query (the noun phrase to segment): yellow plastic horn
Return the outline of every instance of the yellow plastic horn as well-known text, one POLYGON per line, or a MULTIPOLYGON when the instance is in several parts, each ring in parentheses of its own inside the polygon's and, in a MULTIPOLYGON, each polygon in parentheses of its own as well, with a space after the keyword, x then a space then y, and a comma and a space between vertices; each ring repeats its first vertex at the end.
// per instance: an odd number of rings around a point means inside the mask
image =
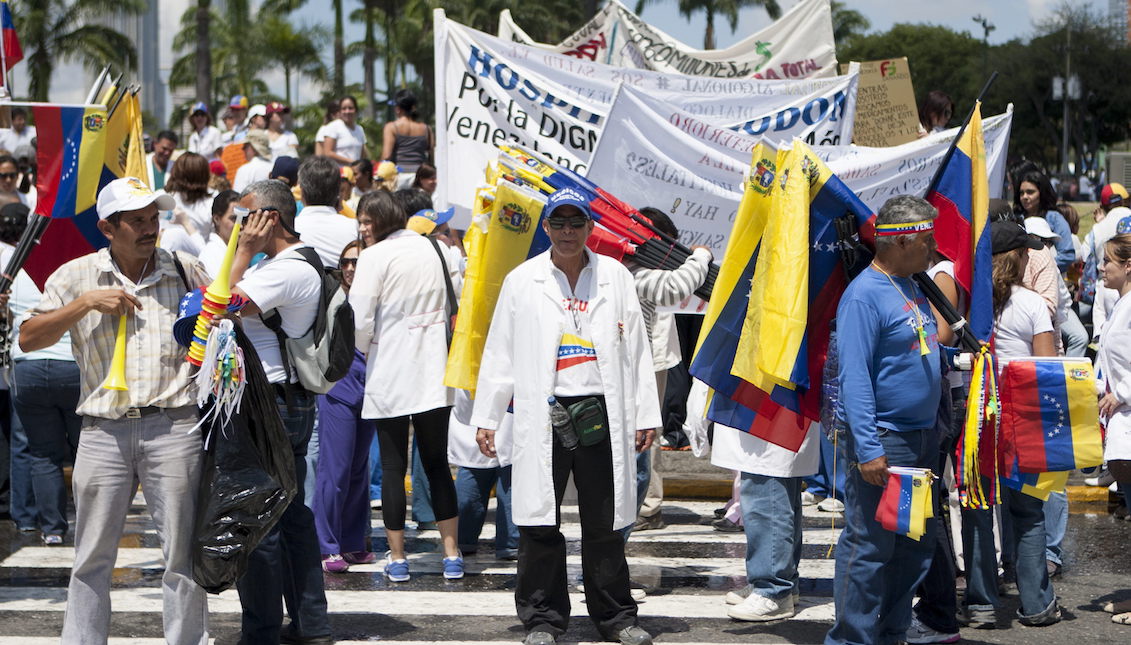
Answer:
POLYGON ((126 375, 126 347, 127 325, 127 315, 122 315, 119 320, 113 354, 109 373, 102 386, 105 389, 123 391, 128 390, 126 375))

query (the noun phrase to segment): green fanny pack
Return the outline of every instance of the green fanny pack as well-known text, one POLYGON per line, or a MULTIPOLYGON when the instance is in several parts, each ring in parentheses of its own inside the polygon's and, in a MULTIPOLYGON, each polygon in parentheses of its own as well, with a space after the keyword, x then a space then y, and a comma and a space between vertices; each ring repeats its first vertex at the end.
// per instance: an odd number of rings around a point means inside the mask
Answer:
POLYGON ((570 405, 567 409, 577 434, 579 444, 588 447, 601 442, 610 433, 606 420, 605 407, 601 399, 594 397, 589 397, 570 405))

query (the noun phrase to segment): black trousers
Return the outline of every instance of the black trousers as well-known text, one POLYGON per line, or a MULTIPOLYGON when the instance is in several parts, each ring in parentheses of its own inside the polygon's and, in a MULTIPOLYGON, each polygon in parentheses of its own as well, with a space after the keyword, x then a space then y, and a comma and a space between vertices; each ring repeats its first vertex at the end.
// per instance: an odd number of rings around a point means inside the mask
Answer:
MULTIPOLYGON (((520 526, 517 579, 515 592, 517 613, 527 631, 546 631, 558 636, 567 630, 570 613, 566 560, 566 542, 560 531, 560 508, 569 474, 573 473, 578 499, 582 536, 582 570, 587 609, 592 620, 604 638, 614 638, 619 630, 636 624, 637 606, 631 595, 623 537, 613 528, 614 496, 611 443, 608 437, 593 446, 579 446, 573 451, 565 450, 554 437, 552 464, 557 510, 556 524, 552 526, 520 526)), ((584 397, 559 397, 566 407, 584 397)))

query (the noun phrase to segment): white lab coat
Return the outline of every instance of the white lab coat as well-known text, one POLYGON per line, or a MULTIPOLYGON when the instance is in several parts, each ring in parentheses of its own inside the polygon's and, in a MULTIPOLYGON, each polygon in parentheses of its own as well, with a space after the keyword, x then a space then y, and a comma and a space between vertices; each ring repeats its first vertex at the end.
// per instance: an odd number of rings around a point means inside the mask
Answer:
POLYGON ((442 384, 447 361, 446 324, 448 315, 446 286, 440 260, 429 241, 415 232, 401 229, 360 253, 354 281, 348 296, 355 318, 355 342, 357 349, 367 355, 365 391, 361 418, 373 419, 393 418, 453 405, 453 392, 442 384))
MULTIPOLYGON (((554 388, 557 352, 566 321, 560 302, 562 295, 554 276, 549 250, 517 267, 506 277, 496 306, 481 363, 471 425, 481 428, 498 429, 513 395, 514 421, 511 444, 514 522, 520 526, 554 526, 557 518, 552 471, 552 432, 547 401, 554 388)), ((636 515, 635 476, 635 431, 660 427, 661 423, 651 352, 631 274, 622 264, 586 250, 592 270, 584 275, 596 282, 589 305, 590 327, 609 417, 615 506, 613 529, 631 525, 636 515)))
POLYGON ((488 457, 482 453, 476 440, 478 427, 469 424, 474 402, 467 390, 455 390, 455 403, 450 416, 448 430, 448 464, 455 466, 480 469, 487 469, 510 465, 511 434, 513 426, 513 414, 506 414, 496 432, 495 441, 497 457, 488 457))
POLYGON ((1131 459, 1131 294, 1119 298, 1111 312, 1110 316, 1100 334, 1099 347, 1096 358, 1097 394, 1102 395, 1109 390, 1122 403, 1106 421, 1107 437, 1105 444, 1105 460, 1131 459))

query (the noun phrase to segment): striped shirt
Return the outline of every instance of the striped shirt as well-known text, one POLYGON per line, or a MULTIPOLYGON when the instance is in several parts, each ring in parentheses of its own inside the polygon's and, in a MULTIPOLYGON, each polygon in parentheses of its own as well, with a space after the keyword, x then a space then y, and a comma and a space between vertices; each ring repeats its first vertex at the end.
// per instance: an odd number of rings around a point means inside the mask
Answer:
MULTIPOLYGON (((135 294, 143 308, 127 316, 126 391, 107 390, 101 387, 109 372, 114 349, 119 317, 91 311, 70 328, 73 352, 80 371, 80 402, 76 412, 81 415, 113 419, 122 418, 130 407, 154 407, 173 408, 195 403, 195 397, 189 386, 190 365, 185 360, 187 350, 175 341, 172 331, 178 312, 178 304, 186 289, 170 253, 156 248, 157 266, 136 285, 118 270, 107 247, 64 264, 52 274, 46 283, 42 300, 28 312, 26 318, 59 309, 86 292, 99 289, 120 288, 135 294)), ((207 275, 196 259, 186 254, 178 254, 192 287, 210 283, 207 275)))
POLYGON ((659 372, 675 366, 681 361, 678 339, 675 334, 673 315, 669 313, 659 313, 656 308, 676 305, 689 296, 705 282, 711 259, 711 253, 704 249, 695 249, 678 269, 671 270, 646 268, 640 265, 630 266, 648 335, 651 343, 655 371, 659 372))

